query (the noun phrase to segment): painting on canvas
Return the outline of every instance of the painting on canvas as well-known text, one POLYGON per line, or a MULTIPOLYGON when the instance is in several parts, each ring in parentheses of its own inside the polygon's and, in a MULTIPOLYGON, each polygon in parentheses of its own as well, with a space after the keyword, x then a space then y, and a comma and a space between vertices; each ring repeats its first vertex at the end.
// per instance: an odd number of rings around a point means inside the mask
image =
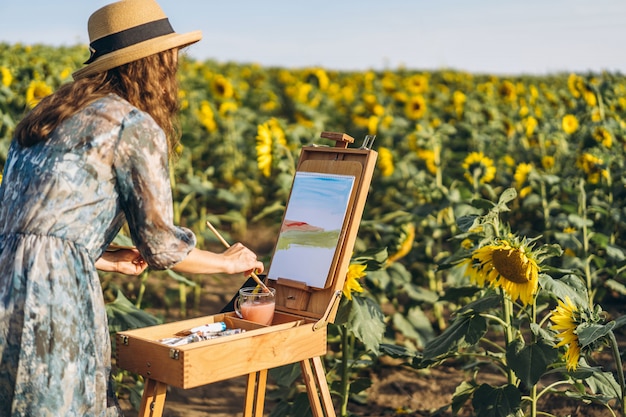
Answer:
POLYGON ((268 273, 270 279, 284 278, 303 282, 312 287, 323 288, 330 272, 340 237, 354 182, 354 176, 304 172, 297 172, 294 181, 274 253, 268 273))

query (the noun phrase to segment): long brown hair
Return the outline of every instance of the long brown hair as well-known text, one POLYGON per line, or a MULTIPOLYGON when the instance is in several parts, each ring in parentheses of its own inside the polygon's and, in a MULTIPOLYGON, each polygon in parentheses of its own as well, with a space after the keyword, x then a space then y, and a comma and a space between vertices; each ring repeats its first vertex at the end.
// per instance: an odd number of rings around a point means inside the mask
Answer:
POLYGON ((47 139, 58 125, 93 101, 112 93, 120 96, 139 109, 149 114, 165 132, 171 151, 180 138, 178 119, 178 86, 176 77, 178 49, 171 49, 112 69, 104 72, 80 79, 62 86, 53 94, 45 98, 19 122, 16 128, 15 138, 23 146, 31 146, 47 139))

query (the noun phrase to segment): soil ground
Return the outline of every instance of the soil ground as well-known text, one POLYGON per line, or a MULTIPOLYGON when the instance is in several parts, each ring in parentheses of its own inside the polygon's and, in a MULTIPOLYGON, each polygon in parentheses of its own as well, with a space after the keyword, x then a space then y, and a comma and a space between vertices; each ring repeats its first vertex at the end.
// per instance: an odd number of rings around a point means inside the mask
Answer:
MULTIPOLYGON (((404 366, 390 358, 381 358, 381 363, 371 372, 372 385, 366 392, 366 404, 350 403, 348 409, 352 416, 374 417, 391 416, 430 416, 449 417, 453 416, 448 406, 457 387, 466 377, 465 371, 458 366, 444 364, 428 370, 419 370, 404 366)), ((192 389, 185 390, 174 387, 169 387, 165 403, 164 417, 225 417, 242 416, 246 384, 246 377, 240 377, 192 389)), ((205 316, 217 313, 232 297, 245 280, 243 277, 205 277, 203 283, 199 308, 189 313, 186 318, 205 316)), ((614 417, 611 411, 599 405, 587 404, 558 395, 544 396, 537 409, 561 417, 614 417)), ((155 299, 164 299, 167 291, 177 293, 177 287, 164 288, 163 281, 148 279, 146 294, 152 294, 155 299)), ((167 322, 184 319, 176 316, 181 312, 178 306, 154 305, 149 311, 154 314, 164 316, 167 322)), ((139 415, 124 395, 119 401, 127 417, 135 417, 139 415)), ((503 382, 498 375, 481 372, 482 382, 503 382)), ((268 416, 276 404, 272 399, 266 399, 264 416, 268 416)), ((460 417, 472 417, 471 405, 467 404, 459 413, 460 417)), ((270 377, 268 381, 268 393, 276 387, 270 377)), ((340 413, 336 405, 335 412, 340 413)), ((296 382, 303 385, 302 381, 296 382)))

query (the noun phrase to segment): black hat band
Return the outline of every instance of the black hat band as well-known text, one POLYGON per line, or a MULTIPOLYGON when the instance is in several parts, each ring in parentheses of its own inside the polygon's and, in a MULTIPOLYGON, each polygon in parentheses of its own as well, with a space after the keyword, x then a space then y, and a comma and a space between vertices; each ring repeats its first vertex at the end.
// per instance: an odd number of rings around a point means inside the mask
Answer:
POLYGON ((90 50, 91 54, 89 58, 84 64, 89 64, 98 58, 109 53, 150 39, 169 34, 174 33, 173 29, 167 18, 165 18, 136 26, 116 33, 105 36, 90 43, 90 50))

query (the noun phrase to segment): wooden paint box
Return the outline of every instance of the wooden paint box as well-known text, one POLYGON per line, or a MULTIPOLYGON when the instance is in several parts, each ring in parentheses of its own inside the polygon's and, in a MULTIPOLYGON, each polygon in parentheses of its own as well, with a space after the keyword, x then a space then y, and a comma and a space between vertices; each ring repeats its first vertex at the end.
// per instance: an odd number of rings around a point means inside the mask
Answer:
POLYGON ((121 368, 172 386, 188 389, 236 377, 286 364, 295 363, 308 358, 324 355, 326 351, 326 329, 313 330, 316 321, 288 314, 276 312, 272 326, 264 326, 240 319, 231 312, 117 333, 117 365, 121 368), (220 321, 224 321, 229 329, 245 329, 244 333, 219 337, 214 339, 189 343, 181 346, 171 347, 158 341, 187 329, 220 321))

